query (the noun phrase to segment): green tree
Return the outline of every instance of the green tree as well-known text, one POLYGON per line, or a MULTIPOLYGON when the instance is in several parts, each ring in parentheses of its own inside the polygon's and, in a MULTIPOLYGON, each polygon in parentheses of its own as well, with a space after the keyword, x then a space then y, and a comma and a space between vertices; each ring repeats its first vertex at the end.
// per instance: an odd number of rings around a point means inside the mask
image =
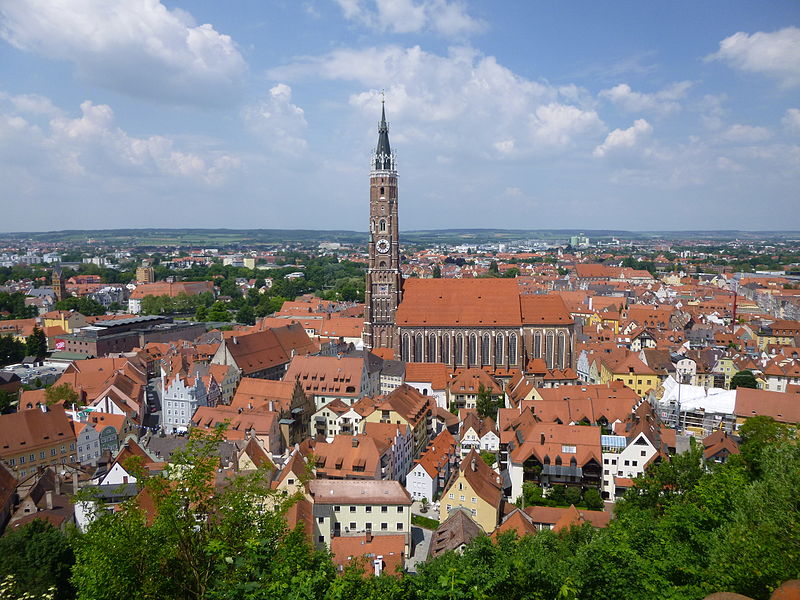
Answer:
POLYGON ((16 363, 20 361, 25 357, 26 347, 23 343, 15 339, 9 335, 0 335, 0 366, 16 363))
POLYGON ((33 356, 39 358, 44 357, 47 353, 47 339, 43 330, 35 326, 32 334, 26 338, 26 351, 28 356, 33 356))
POLYGON ((758 386, 757 380, 751 370, 742 370, 733 375, 730 382, 730 389, 736 389, 737 387, 750 388, 756 389, 758 386))
POLYGON ((502 401, 499 397, 492 395, 491 390, 486 388, 480 383, 476 400, 476 408, 478 415, 482 418, 489 417, 496 420, 498 408, 500 407, 502 401))
POLYGON ((38 519, 18 529, 9 531, 0 539, 0 555, 3 559, 0 563, 0 580, 11 574, 19 588, 34 595, 43 595, 51 588, 55 588, 55 599, 67 599, 74 598, 74 590, 70 582, 70 571, 74 561, 74 555, 68 538, 62 532, 43 520, 38 519))
POLYGON ((253 325, 255 322, 255 314, 252 306, 246 304, 239 309, 236 314, 236 321, 243 324, 249 325, 253 325))
POLYGON ((752 477, 757 479, 762 473, 763 454, 767 448, 790 441, 797 436, 797 428, 775 421, 771 416, 759 415, 748 419, 743 423, 738 432, 741 442, 740 449, 742 458, 752 477))
POLYGON ((264 470, 232 477, 220 485, 216 483, 220 461, 217 450, 223 434, 220 429, 212 434, 194 431, 185 450, 175 453, 163 474, 153 476, 134 462, 130 466, 143 486, 142 497, 148 497, 146 513, 137 500, 130 501, 113 513, 103 511, 75 544, 76 562, 72 577, 80 599, 93 600, 164 598, 214 599, 323 598, 335 575, 335 570, 329 556, 310 547, 301 529, 290 531, 286 527, 285 512, 296 499, 270 488, 270 473, 264 470))
POLYGON ((95 316, 107 314, 104 306, 95 300, 87 297, 69 297, 60 301, 55 304, 55 309, 68 311, 73 310, 85 316, 95 316))
POLYGON ((499 277, 500 274, 498 265, 496 261, 492 260, 490 263, 488 270, 488 274, 494 277, 499 277))
POLYGON ((231 316, 225 304, 221 301, 217 301, 209 308, 206 320, 213 322, 227 322, 231 320, 231 316))
POLYGON ((596 488, 588 488, 583 495, 583 501, 587 509, 592 510, 604 510, 604 502, 602 497, 596 488))
POLYGON ((48 405, 52 404, 61 403, 68 407, 70 405, 79 403, 80 397, 78 393, 67 383, 51 386, 45 390, 45 398, 48 405))
POLYGON ((441 269, 439 265, 434 265, 433 269, 432 270, 432 277, 435 278, 441 278, 442 272, 441 274, 441 269))
POLYGON ((497 460, 495 453, 483 450, 479 453, 481 458, 488 466, 492 467, 497 460))
POLYGON ((0 390, 0 414, 7 414, 14 411, 14 403, 16 403, 18 399, 17 394, 4 390, 0 390))

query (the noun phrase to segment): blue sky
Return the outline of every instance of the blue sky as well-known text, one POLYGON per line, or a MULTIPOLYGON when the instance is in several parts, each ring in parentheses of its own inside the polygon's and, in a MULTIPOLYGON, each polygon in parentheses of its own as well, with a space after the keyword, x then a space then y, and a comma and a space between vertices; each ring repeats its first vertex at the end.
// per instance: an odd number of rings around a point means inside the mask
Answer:
POLYGON ((399 157, 401 229, 468 227, 620 229, 800 229, 800 3, 793 0, 753 2, 571 2, 431 0, 277 0, 160 2, 149 0, 0 0, 0 231, 150 227, 366 229, 369 156, 376 139, 380 92, 385 89, 391 141, 399 157))

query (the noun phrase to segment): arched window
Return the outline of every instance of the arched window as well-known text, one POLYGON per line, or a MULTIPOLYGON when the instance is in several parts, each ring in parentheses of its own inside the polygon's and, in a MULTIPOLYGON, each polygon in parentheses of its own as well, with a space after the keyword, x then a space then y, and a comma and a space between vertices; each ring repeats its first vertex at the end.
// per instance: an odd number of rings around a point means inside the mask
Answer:
POLYGON ((562 464, 562 460, 560 456, 557 456, 555 460, 555 465, 557 466, 561 466, 562 464))
POLYGON ((481 349, 481 355, 482 365, 488 365, 491 363, 490 344, 490 337, 488 333, 485 333, 482 338, 481 349))
POLYGON ((463 334, 459 333, 455 339, 455 352, 454 361, 456 365, 462 365, 464 362, 464 339, 463 334))
POLYGON ((422 334, 416 334, 414 342, 414 362, 423 362, 423 339, 422 334))
POLYGON ((441 355, 441 362, 445 363, 445 364, 449 363, 450 342, 450 338, 449 334, 445 334, 442 338, 441 343, 441 347, 440 351, 441 355))
POLYGON ((384 188, 385 187, 380 187, 380 196, 383 197, 385 193, 384 188))
POLYGON ((545 349, 546 353, 545 357, 546 363, 548 368, 553 368, 554 337, 552 332, 548 332, 546 336, 546 344, 545 349))
POLYGON ((468 366, 477 366, 477 336, 474 334, 470 334, 469 338, 468 349, 468 366))
POLYGON ((533 358, 541 358, 541 334, 538 332, 534 334, 534 339, 533 358))
POLYGON ((428 344, 427 355, 426 362, 436 362, 436 339, 435 334, 431 333, 428 337, 428 344))
POLYGON ((504 337, 502 333, 497 334, 495 341, 495 362, 499 365, 503 363, 503 349, 504 337))
POLYGON ((401 349, 401 357, 404 362, 408 362, 410 359, 410 338, 409 334, 405 333, 402 338, 401 349))
POLYGON ((380 261, 379 266, 379 268, 385 268, 386 266, 386 262, 384 261, 380 261))
POLYGON ((551 464, 551 460, 548 454, 544 458, 544 463, 545 465, 549 465, 551 464))
POLYGON ((566 367, 565 354, 565 335, 563 332, 559 332, 557 340, 557 346, 556 361, 558 368, 562 369, 566 367))
POLYGON ((513 333, 509 335, 508 360, 510 365, 517 365, 517 335, 513 333))
POLYGON ((386 230, 386 221, 383 219, 382 218, 379 222, 379 229, 381 232, 385 232, 386 230))
POLYGON ((575 457, 571 457, 570 461, 570 465, 571 467, 575 467, 577 466, 577 462, 575 457))

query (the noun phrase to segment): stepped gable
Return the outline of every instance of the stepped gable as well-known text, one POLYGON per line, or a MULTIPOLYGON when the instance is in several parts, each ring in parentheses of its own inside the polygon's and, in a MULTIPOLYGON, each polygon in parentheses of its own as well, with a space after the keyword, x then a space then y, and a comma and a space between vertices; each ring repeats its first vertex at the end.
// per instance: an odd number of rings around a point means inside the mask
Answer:
POLYGON ((518 284, 512 279, 427 279, 411 278, 404 281, 403 290, 403 300, 396 312, 396 324, 400 326, 522 326, 518 284))

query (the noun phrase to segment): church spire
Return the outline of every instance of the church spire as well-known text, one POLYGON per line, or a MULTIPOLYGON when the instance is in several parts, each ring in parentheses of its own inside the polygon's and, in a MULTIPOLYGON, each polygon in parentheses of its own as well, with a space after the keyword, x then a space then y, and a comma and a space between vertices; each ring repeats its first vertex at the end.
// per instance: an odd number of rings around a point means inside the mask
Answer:
POLYGON ((381 119, 378 130, 378 142, 373 161, 373 170, 395 170, 395 159, 391 151, 388 134, 388 126, 385 115, 385 100, 383 97, 381 102, 382 106, 381 119))

